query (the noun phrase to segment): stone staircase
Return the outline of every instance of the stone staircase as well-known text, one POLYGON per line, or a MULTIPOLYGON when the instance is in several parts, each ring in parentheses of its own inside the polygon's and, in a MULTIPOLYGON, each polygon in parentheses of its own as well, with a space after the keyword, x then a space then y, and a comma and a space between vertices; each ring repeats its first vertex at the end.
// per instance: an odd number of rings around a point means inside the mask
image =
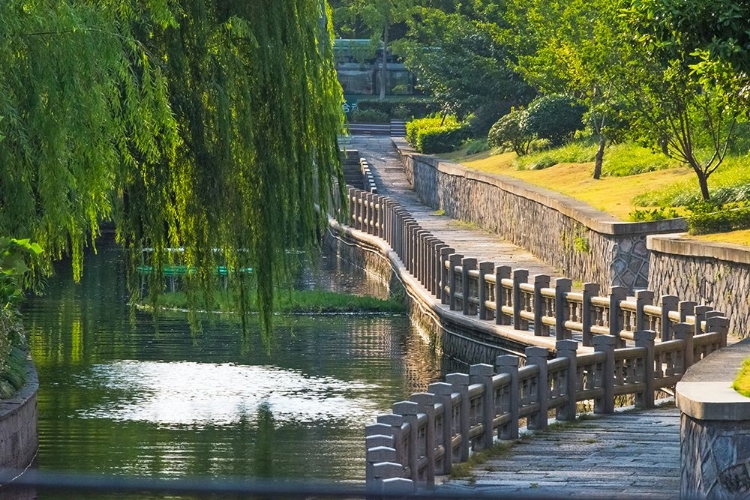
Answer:
POLYGON ((340 155, 344 177, 346 184, 359 189, 364 189, 363 177, 361 171, 359 150, 346 149, 348 150, 341 150, 340 155))

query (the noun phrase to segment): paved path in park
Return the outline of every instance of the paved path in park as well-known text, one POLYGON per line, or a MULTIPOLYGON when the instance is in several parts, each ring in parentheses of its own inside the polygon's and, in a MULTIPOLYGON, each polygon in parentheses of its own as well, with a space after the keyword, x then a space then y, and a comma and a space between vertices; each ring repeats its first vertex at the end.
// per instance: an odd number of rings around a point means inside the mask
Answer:
POLYGON ((545 274, 555 277, 562 276, 559 271, 535 258, 531 253, 502 239, 496 234, 485 231, 460 221, 439 214, 433 209, 421 203, 406 177, 397 151, 390 138, 385 136, 351 136, 342 140, 342 147, 359 151, 360 156, 367 160, 374 172, 378 193, 393 198, 416 219, 422 227, 466 257, 476 258, 480 261, 490 261, 498 265, 508 265, 515 269, 528 269, 530 275, 545 274))
MULTIPOLYGON (((461 494, 465 492, 467 497, 486 495, 514 498, 519 496, 537 498, 634 498, 667 499, 679 497, 679 417, 679 412, 672 404, 655 410, 622 412, 611 415, 590 417, 572 424, 566 424, 523 438, 507 452, 475 468, 471 480, 452 480, 440 486, 461 494)), ((342 145, 349 149, 357 149, 372 167, 379 193, 394 198, 426 229, 464 255, 513 267, 529 269, 530 274, 560 275, 557 270, 541 262, 528 252, 490 233, 438 214, 421 203, 406 178, 397 152, 389 137, 375 136, 353 136, 344 139, 342 145)))
POLYGON ((452 491, 466 491, 467 495, 490 494, 513 498, 521 496, 548 498, 630 498, 671 499, 679 497, 680 468, 680 412, 671 404, 653 410, 620 412, 604 416, 594 416, 569 424, 551 427, 548 431, 535 433, 513 445, 511 450, 475 468, 471 479, 450 481, 441 486, 452 491))

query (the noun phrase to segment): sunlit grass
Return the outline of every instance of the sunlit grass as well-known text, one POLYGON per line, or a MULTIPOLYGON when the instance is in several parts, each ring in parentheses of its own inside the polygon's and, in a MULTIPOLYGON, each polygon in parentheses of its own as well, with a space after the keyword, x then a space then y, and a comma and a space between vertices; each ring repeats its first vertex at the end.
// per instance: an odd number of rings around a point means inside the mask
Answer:
POLYGON ((746 359, 743 363, 743 365, 735 380, 734 379, 733 387, 737 392, 746 397, 750 397, 750 359, 746 359))

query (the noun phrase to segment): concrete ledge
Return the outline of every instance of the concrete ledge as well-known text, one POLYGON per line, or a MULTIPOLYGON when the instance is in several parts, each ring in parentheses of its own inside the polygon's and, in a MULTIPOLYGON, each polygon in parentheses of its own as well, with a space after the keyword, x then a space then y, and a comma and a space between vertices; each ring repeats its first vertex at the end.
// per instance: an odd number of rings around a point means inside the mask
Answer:
POLYGON ((750 248, 744 246, 722 243, 715 243, 689 239, 686 233, 676 233, 678 234, 654 235, 647 236, 647 248, 652 251, 689 257, 712 258, 729 262, 746 264, 750 264, 750 248))
POLYGON ((731 386, 744 360, 750 357, 750 339, 746 339, 734 345, 713 353, 700 362, 690 368, 677 385, 675 394, 677 405, 682 412, 693 419, 721 421, 743 421, 750 420, 750 398, 740 395, 731 386))
POLYGON ((604 212, 595 209, 589 205, 564 195, 539 187, 531 185, 520 180, 505 176, 474 171, 463 166, 431 155, 418 154, 404 139, 393 138, 394 143, 402 155, 418 158, 420 162, 431 165, 435 169, 444 174, 462 177, 491 185, 518 196, 526 198, 552 208, 584 225, 590 229, 603 234, 612 235, 630 235, 684 231, 688 228, 685 219, 673 219, 650 222, 623 222, 604 212))
POLYGON ((30 359, 27 366, 27 382, 14 398, 0 402, 0 467, 16 470, 24 470, 35 458, 38 445, 37 420, 37 392, 39 387, 37 373, 30 359))

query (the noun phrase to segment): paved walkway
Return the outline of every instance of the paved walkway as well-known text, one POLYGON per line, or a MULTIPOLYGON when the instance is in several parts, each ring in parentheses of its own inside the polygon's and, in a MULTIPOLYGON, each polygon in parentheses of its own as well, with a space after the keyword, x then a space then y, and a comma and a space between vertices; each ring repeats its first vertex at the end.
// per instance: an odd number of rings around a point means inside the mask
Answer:
POLYGON ((515 269, 527 268, 530 275, 545 274, 555 277, 562 276, 559 271, 535 258, 531 253, 502 239, 498 235, 481 230, 463 222, 438 214, 432 209, 422 204, 412 189, 406 177, 397 151, 390 138, 385 136, 350 136, 342 141, 342 147, 359 150, 360 157, 366 158, 372 168, 379 194, 385 195, 394 199, 415 218, 422 227, 466 257, 476 258, 480 261, 490 261, 498 265, 508 265, 515 269))
MULTIPOLYGON (((465 492, 467 498, 481 494, 511 498, 522 496, 542 498, 624 498, 670 499, 679 497, 679 412, 672 404, 655 410, 623 412, 605 416, 597 416, 570 424, 565 424, 520 440, 510 451, 476 468, 471 479, 447 482, 443 487, 461 494, 465 492)), ((498 236, 435 213, 432 209, 421 204, 406 178, 397 152, 389 137, 367 136, 353 136, 345 139, 342 145, 349 149, 357 149, 372 167, 379 193, 394 198, 426 229, 464 255, 516 268, 527 268, 531 274, 544 273, 554 277, 560 275, 558 271, 535 258, 528 252, 503 240, 498 236)))

